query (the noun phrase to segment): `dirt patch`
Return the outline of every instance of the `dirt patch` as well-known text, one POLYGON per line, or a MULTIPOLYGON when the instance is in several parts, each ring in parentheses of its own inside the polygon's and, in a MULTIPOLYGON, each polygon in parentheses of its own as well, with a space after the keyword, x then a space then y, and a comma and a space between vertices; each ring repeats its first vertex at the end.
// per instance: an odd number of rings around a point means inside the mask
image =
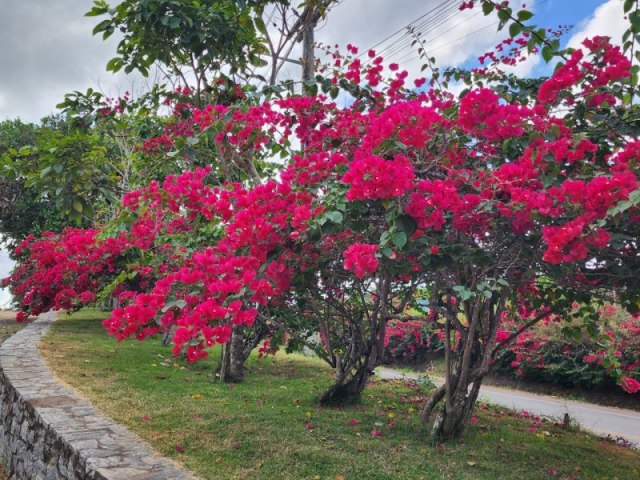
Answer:
POLYGON ((15 322, 16 313, 15 311, 1 310, 0 311, 0 322, 12 321, 15 322))

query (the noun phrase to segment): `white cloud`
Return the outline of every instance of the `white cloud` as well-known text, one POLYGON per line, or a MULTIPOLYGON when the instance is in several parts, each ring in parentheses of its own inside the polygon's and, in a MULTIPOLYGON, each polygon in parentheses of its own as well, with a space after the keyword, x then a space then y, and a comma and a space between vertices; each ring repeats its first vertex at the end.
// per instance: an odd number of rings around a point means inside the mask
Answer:
MULTIPOLYGON (((478 3, 473 10, 458 11, 456 1, 440 9, 442 2, 438 0, 433 0, 418 2, 414 0, 350 0, 339 5, 331 11, 328 18, 316 35, 316 40, 330 45, 339 44, 343 52, 348 43, 358 46, 361 52, 377 44, 393 33, 404 28, 427 12, 432 12, 417 22, 422 32, 421 39, 428 57, 435 57, 437 66, 458 66, 481 55, 490 50, 509 35, 506 31, 497 32, 497 19, 495 15, 484 16, 478 3)), ((410 79, 430 75, 420 71, 424 62, 420 57, 418 51, 419 45, 411 45, 414 38, 408 36, 403 32, 375 47, 376 51, 383 56, 388 63, 395 62, 410 73, 410 79)), ((514 68, 512 72, 527 76, 537 65, 540 60, 532 58, 514 68)), ((535 11, 535 6, 529 6, 530 10, 535 11)))
MULTIPOLYGON (((376 45, 390 35, 418 19, 414 25, 422 32, 420 38, 428 55, 436 57, 439 65, 458 65, 482 53, 496 43, 500 37, 495 26, 496 20, 494 16, 485 17, 477 6, 474 10, 459 11, 455 2, 440 9, 442 1, 434 0, 418 2, 414 0, 350 0, 339 5, 331 11, 325 25, 319 31, 316 37, 318 41, 328 44, 339 44, 343 50, 348 43, 359 46, 361 53, 376 45)), ((384 57, 386 61, 399 63, 401 67, 412 73, 419 73, 423 61, 419 59, 418 49, 420 45, 410 45, 415 38, 403 32, 375 47, 376 51, 384 57)))
POLYGON ((68 0, 29 2, 18 0, 3 0, 0 18, 0 62, 2 66, 0 72, 0 120, 18 117, 26 121, 36 121, 55 110, 55 105, 63 99, 65 93, 75 90, 85 90, 89 87, 96 87, 96 81, 100 81, 106 93, 112 94, 115 85, 122 81, 123 75, 113 75, 105 71, 106 62, 113 56, 116 46, 115 38, 105 41, 91 35, 92 28, 99 20, 84 17, 84 13, 90 9, 91 1, 68 0))
POLYGON ((579 48, 583 40, 597 35, 611 37, 613 43, 621 44, 622 40, 622 36, 628 25, 627 20, 624 19, 623 4, 622 0, 609 0, 596 8, 591 17, 587 19, 578 27, 578 31, 569 39, 568 46, 574 48, 579 48))

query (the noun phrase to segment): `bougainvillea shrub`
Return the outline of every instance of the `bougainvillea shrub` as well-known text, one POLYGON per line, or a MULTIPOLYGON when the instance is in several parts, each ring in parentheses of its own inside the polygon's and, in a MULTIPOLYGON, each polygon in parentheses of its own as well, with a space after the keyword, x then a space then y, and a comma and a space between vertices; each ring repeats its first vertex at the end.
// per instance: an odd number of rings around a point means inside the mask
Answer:
MULTIPOLYGON (((581 333, 576 339, 562 333, 562 324, 558 323, 541 324, 519 335, 517 339, 497 356, 495 366, 497 370, 519 378, 538 380, 572 387, 577 386, 589 388, 612 388, 617 380, 625 391, 632 394, 638 392, 640 377, 640 319, 638 315, 630 316, 614 305, 607 304, 597 310, 600 319, 597 335, 581 333)), ((518 327, 511 322, 506 322, 499 333, 507 335, 518 327)))
MULTIPOLYGON (((445 361, 445 384, 431 393, 421 412, 437 440, 458 436, 469 419, 483 379, 495 357, 535 324, 568 314, 575 303, 585 306, 585 328, 590 329, 599 321, 590 308, 612 297, 633 314, 638 308, 638 230, 640 225, 638 167, 640 143, 626 131, 635 131, 634 109, 626 97, 632 62, 604 37, 584 41, 584 49, 568 53, 551 78, 533 84, 496 73, 489 82, 482 76, 457 98, 436 84, 418 91, 406 83, 408 74, 371 51, 365 64, 352 46, 342 68, 319 80, 318 92, 269 100, 229 114, 225 106, 193 109, 189 120, 203 133, 215 129, 214 143, 226 160, 251 172, 245 153, 279 145, 287 160, 276 177, 220 183, 216 168, 187 171, 129 194, 123 203, 145 219, 147 208, 155 214, 132 241, 160 228, 168 233, 187 224, 215 226, 217 235, 187 251, 182 262, 159 274, 144 292, 130 291, 128 304, 114 310, 104 326, 115 338, 144 337, 164 329, 173 329, 174 352, 194 362, 206 356, 212 345, 242 342, 242 336, 269 322, 288 330, 290 341, 309 346, 336 370, 335 382, 319 399, 330 406, 357 401, 375 367, 383 361, 388 326, 414 305, 416 291, 430 292, 428 321, 439 327, 445 361), (351 102, 337 102, 332 98, 342 90, 351 96, 351 102), (517 326, 511 332, 500 328, 510 317, 517 326)), ((635 390, 633 377, 620 373, 620 383, 629 391, 635 390)))
POLYGON ((438 326, 431 324, 427 318, 420 320, 392 320, 388 322, 385 334, 385 349, 386 361, 390 363, 418 365, 428 361, 443 357, 444 349, 441 337, 442 330, 438 326))
MULTIPOLYGON (((600 287, 612 264, 599 268, 598 257, 630 255, 636 246, 622 237, 636 230, 636 143, 622 136, 610 136, 608 143, 598 144, 573 126, 580 118, 556 116, 555 106, 580 102, 589 108, 611 110, 610 103, 597 101, 602 92, 626 78, 631 64, 618 49, 601 38, 585 42, 585 52, 578 51, 540 87, 530 104, 507 102, 492 89, 476 87, 459 100, 433 90, 422 93, 402 89, 403 72, 398 72, 386 90, 353 90, 357 100, 342 109, 325 96, 287 98, 267 105, 254 118, 294 134, 306 147, 281 173, 279 178, 250 189, 237 185, 207 191, 210 214, 225 224, 225 234, 219 243, 194 255, 185 267, 158 282, 152 292, 138 298, 134 304, 114 313, 107 326, 116 335, 135 324, 139 330, 153 321, 171 298, 182 299, 185 305, 165 311, 162 321, 176 324, 175 348, 196 361, 210 344, 229 338, 226 324, 249 327, 272 306, 284 306, 316 324, 309 332, 320 331, 325 357, 339 370, 350 364, 345 380, 364 377, 380 361, 387 322, 408 302, 418 285, 428 284, 433 294, 431 311, 443 323, 445 356, 458 358, 449 374, 461 389, 464 383, 477 387, 499 345, 496 341, 500 319, 505 311, 528 322, 546 319, 567 306, 568 291, 592 296, 600 287), (546 301, 554 295, 563 295, 554 303, 546 301)), ((380 81, 380 69, 366 69, 370 82, 380 81)), ((633 295, 621 279, 617 285, 625 295, 633 295)), ((348 76, 360 68, 355 61, 347 66, 348 76)), ((602 133, 597 124, 591 133, 597 141, 602 133)), ((373 54, 374 66, 383 62, 373 54)))

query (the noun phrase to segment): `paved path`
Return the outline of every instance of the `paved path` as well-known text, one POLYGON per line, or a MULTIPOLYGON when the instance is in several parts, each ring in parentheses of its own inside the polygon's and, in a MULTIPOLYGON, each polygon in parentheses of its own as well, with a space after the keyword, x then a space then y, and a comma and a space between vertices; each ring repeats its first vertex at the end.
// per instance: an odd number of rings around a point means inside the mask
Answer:
POLYGON ((28 472, 10 478, 46 478, 63 478, 84 478, 114 480, 192 480, 191 476, 178 468, 167 459, 160 456, 136 436, 120 425, 104 417, 86 400, 78 397, 75 392, 58 381, 39 353, 38 342, 57 318, 55 312, 41 315, 32 323, 5 341, 0 347, 0 365, 5 381, 11 383, 2 391, 12 391, 13 405, 7 405, 3 416, 4 430, 13 435, 5 443, 9 442, 4 453, 13 452, 11 463, 28 472), (30 408, 25 408, 24 402, 30 403, 30 408), (8 414, 16 414, 12 420, 8 414))
MULTIPOLYGON (((555 397, 490 386, 481 386, 480 398, 491 403, 519 411, 525 410, 535 415, 557 418, 563 418, 566 413, 583 428, 600 435, 610 435, 614 437, 621 437, 640 448, 640 412, 631 410, 612 407, 607 407, 555 397)), ((416 378, 419 374, 401 372, 389 368, 381 367, 376 370, 377 374, 384 379, 416 378)), ((435 384, 441 384, 443 380, 431 377, 435 384)))

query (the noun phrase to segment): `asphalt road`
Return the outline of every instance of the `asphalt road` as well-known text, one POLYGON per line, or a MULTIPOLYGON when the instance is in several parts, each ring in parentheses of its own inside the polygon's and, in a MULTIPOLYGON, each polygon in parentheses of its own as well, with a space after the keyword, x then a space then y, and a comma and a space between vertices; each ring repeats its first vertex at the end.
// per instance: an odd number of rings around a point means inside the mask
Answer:
MULTIPOLYGON (((574 401, 552 396, 540 395, 514 390, 490 386, 482 386, 480 392, 480 398, 490 403, 518 411, 526 411, 534 415, 560 419, 566 414, 584 429, 603 436, 621 437, 640 448, 640 413, 632 410, 597 405, 574 401)), ((418 374, 405 373, 382 367, 375 371, 382 379, 405 379, 416 378, 418 374)), ((438 385, 442 380, 430 377, 438 385)))

